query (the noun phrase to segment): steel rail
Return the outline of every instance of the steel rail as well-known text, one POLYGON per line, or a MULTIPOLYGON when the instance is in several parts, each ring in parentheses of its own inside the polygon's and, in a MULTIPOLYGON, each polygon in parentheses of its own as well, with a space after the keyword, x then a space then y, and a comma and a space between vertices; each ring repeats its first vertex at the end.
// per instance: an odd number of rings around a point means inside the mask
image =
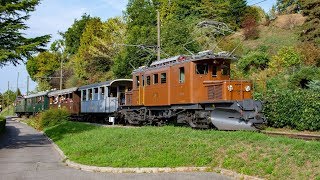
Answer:
POLYGON ((265 131, 261 131, 261 133, 272 136, 282 136, 291 138, 296 139, 310 140, 316 141, 320 141, 320 135, 312 134, 307 134, 295 133, 281 132, 265 131))

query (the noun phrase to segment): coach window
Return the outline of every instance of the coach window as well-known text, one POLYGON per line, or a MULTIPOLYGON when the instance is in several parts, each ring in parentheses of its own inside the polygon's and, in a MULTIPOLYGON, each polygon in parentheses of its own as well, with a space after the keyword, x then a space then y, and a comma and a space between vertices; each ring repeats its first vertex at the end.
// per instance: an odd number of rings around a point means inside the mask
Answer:
POLYGON ((109 85, 108 89, 108 93, 109 91, 108 97, 117 97, 117 87, 110 87, 109 85))
POLYGON ((94 88, 94 91, 93 100, 98 100, 98 88, 94 88))
POLYGON ((92 94, 93 96, 92 89, 89 89, 88 96, 89 94, 89 96, 88 100, 92 100, 92 94))
POLYGON ((208 65, 206 64, 197 64, 196 67, 196 74, 207 74, 208 72, 208 65))
POLYGON ((105 92, 105 88, 104 87, 100 87, 100 99, 105 99, 105 95, 104 97, 105 92))
POLYGON ((68 102, 72 103, 73 101, 73 93, 69 93, 69 95, 68 102))
POLYGON ((166 73, 161 73, 161 84, 167 83, 166 82, 166 73))
POLYGON ((180 83, 184 83, 185 81, 185 74, 184 67, 180 67, 179 70, 179 81, 180 83))
POLYGON ((87 91, 86 90, 82 90, 82 101, 86 101, 86 93, 87 91))
POLYGON ((158 84, 158 74, 153 74, 153 84, 158 84))
POLYGON ((150 85, 151 77, 149 76, 147 76, 147 80, 145 81, 147 81, 147 85, 150 85))
POLYGON ((136 76, 136 87, 139 87, 140 85, 139 76, 136 76))
POLYGON ((217 77, 217 66, 213 66, 212 69, 212 77, 217 77))

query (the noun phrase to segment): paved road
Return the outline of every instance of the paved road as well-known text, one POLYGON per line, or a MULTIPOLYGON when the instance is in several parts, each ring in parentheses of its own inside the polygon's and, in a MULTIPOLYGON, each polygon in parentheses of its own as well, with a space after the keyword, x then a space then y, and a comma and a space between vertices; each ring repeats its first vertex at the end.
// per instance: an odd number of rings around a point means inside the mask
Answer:
POLYGON ((174 180, 179 179, 183 180, 192 179, 211 179, 219 179, 223 180, 230 179, 229 177, 225 177, 219 174, 213 173, 198 172, 194 173, 165 173, 143 174, 137 174, 131 173, 123 174, 101 173, 88 172, 82 171, 68 167, 63 164, 59 155, 53 148, 52 144, 40 133, 28 126, 14 121, 9 118, 7 120, 6 134, 0 135, 0 179, 2 180, 39 179, 44 180, 48 179, 57 180, 70 180, 77 179, 75 180, 118 179, 140 179, 144 180, 155 179, 170 179, 174 180))

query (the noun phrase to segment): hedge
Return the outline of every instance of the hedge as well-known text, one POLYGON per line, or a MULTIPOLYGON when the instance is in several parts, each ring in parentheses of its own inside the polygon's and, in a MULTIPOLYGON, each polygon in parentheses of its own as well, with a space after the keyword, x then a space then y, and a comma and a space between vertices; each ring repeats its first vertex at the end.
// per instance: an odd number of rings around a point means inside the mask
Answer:
POLYGON ((0 133, 4 132, 6 124, 6 118, 2 116, 0 116, 0 133))
POLYGON ((309 130, 313 131, 320 130, 320 92, 308 90, 284 90, 280 92, 278 91, 268 93, 265 104, 264 113, 267 117, 269 126, 279 128, 288 127, 293 129, 302 130, 309 130))

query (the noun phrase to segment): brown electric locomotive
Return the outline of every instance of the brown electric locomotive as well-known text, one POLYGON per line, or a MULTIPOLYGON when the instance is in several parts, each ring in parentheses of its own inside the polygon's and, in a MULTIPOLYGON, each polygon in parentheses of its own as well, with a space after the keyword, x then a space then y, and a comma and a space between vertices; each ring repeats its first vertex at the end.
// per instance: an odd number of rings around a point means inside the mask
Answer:
POLYGON ((143 66, 133 71, 133 86, 132 90, 126 93, 126 103, 119 112, 123 119, 130 124, 135 124, 139 125, 146 124, 152 124, 161 125, 171 121, 180 124, 187 124, 194 128, 199 128, 204 129, 214 127, 221 130, 253 130, 260 129, 265 123, 265 119, 261 112, 262 106, 260 102, 252 100, 252 84, 250 81, 238 80, 230 80, 230 64, 235 58, 224 52, 216 54, 211 51, 205 51, 194 55, 182 55, 154 62, 148 67, 143 66))

